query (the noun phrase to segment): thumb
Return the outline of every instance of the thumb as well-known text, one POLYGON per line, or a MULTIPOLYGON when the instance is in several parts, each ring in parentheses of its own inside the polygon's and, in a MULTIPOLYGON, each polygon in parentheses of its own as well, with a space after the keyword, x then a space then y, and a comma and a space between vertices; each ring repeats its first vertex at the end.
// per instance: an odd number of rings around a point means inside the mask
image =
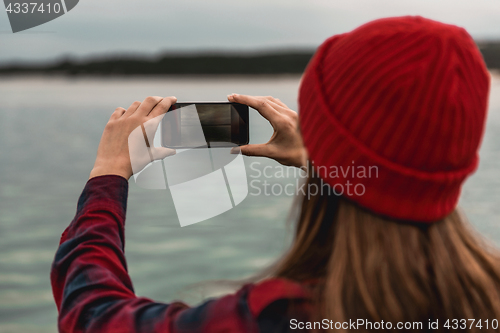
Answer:
POLYGON ((151 149, 151 152, 154 160, 160 160, 165 158, 176 154, 176 150, 174 149, 162 147, 155 147, 151 149))
POLYGON ((265 144, 251 144, 249 145, 245 145, 238 147, 234 147, 231 151, 231 153, 236 154, 241 153, 246 156, 252 156, 269 157, 269 147, 265 144))

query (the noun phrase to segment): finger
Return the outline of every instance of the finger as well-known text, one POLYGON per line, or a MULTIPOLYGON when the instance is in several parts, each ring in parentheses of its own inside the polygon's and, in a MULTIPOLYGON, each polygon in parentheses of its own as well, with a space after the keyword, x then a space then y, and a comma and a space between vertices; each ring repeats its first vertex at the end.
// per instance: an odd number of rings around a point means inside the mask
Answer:
POLYGON ((279 104, 275 101, 266 97, 263 98, 266 98, 271 105, 272 106, 278 111, 281 113, 285 113, 291 110, 286 107, 287 106, 283 107, 283 106, 279 104))
POLYGON ((149 117, 156 117, 160 115, 164 114, 168 111, 172 104, 176 103, 177 102, 177 98, 173 96, 169 96, 171 97, 166 97, 161 100, 153 109, 149 114, 149 117))
POLYGON ((141 102, 137 101, 136 101, 130 105, 130 106, 122 116, 128 117, 129 116, 135 112, 139 107, 141 104, 141 102))
POLYGON ((169 156, 175 155, 176 154, 176 150, 174 149, 163 147, 154 147, 156 148, 151 148, 151 150, 152 156, 154 160, 158 160, 163 159, 169 156))
POLYGON ((273 107, 279 112, 282 114, 290 116, 293 115, 297 115, 297 113, 293 110, 292 110, 287 107, 283 107, 275 102, 271 100, 268 100, 268 101, 271 105, 273 107))
POLYGON ((147 137, 151 147, 152 145, 153 147, 155 135, 157 134, 157 131, 159 124, 163 118, 164 114, 160 115, 150 119, 143 123, 143 125, 144 131, 147 137))
POLYGON ((283 108, 289 109, 287 105, 282 102, 281 101, 281 100, 272 96, 265 96, 265 98, 273 102, 283 108))
POLYGON ((245 95, 233 94, 228 96, 228 100, 231 102, 235 102, 247 105, 255 109, 265 118, 273 124, 279 117, 279 112, 272 107, 267 99, 260 97, 245 95))
POLYGON ((115 110, 112 114, 110 118, 114 120, 119 118, 127 111, 124 108, 120 107, 119 107, 115 109, 115 110))
POLYGON ((141 116, 147 116, 153 109, 157 104, 161 102, 163 98, 158 96, 149 96, 144 100, 138 108, 133 114, 140 117, 141 116))
POLYGON ((231 149, 231 153, 236 154, 240 153, 246 156, 253 156, 270 157, 269 154, 269 147, 265 144, 253 144, 249 145, 244 145, 239 147, 235 147, 231 149))

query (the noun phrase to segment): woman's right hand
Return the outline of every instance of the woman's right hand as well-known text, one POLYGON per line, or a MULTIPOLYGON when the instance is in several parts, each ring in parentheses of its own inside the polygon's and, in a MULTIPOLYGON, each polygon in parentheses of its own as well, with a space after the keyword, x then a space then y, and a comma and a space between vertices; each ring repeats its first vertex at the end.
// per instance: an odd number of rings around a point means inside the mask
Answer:
POLYGON ((268 142, 264 144, 251 144, 238 147, 243 155, 250 156, 258 156, 271 158, 284 165, 299 167, 306 167, 307 155, 298 126, 298 114, 289 108, 278 99, 271 96, 251 96, 245 95, 233 94, 228 96, 229 101, 247 105, 257 110, 262 116, 268 120, 274 129, 274 133, 268 142))

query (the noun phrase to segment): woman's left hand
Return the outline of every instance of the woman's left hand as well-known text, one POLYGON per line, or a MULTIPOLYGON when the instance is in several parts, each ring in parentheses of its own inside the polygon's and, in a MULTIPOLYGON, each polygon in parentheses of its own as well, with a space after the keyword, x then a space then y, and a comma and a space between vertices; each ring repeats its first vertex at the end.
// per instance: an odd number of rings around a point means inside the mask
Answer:
POLYGON ((175 150, 162 147, 153 147, 153 140, 149 140, 150 146, 146 147, 146 137, 152 139, 162 117, 177 100, 175 97, 163 97, 154 96, 148 97, 142 102, 135 101, 127 110, 121 107, 116 109, 111 116, 103 132, 97 153, 97 157, 93 168, 90 174, 90 179, 102 175, 118 175, 123 177, 128 180, 133 174, 138 172, 148 164, 154 160, 162 159, 168 156, 175 154, 175 150))
POLYGON ((297 112, 292 110, 278 99, 271 96, 254 96, 234 94, 228 96, 228 101, 245 104, 257 110, 262 116, 268 120, 274 129, 274 133, 267 143, 263 144, 251 144, 233 148, 235 152, 240 152, 244 155, 266 157, 273 159, 284 165, 305 168, 307 163, 307 154, 299 129, 299 120, 297 112))

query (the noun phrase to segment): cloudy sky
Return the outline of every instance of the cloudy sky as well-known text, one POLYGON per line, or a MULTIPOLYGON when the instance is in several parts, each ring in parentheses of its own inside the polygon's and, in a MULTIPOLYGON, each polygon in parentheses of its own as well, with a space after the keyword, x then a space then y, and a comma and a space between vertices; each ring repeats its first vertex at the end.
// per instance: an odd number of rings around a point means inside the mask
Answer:
POLYGON ((330 0, 114 0, 80 0, 79 4, 71 11, 56 20, 26 31, 12 34, 5 10, 0 12, 0 62, 27 60, 47 60, 70 56, 79 58, 91 55, 128 54, 155 54, 166 51, 217 50, 221 49, 246 51, 287 48, 317 47, 328 36, 350 30, 367 21, 381 17, 405 15, 419 15, 464 27, 477 39, 500 39, 500 0, 330 0))

